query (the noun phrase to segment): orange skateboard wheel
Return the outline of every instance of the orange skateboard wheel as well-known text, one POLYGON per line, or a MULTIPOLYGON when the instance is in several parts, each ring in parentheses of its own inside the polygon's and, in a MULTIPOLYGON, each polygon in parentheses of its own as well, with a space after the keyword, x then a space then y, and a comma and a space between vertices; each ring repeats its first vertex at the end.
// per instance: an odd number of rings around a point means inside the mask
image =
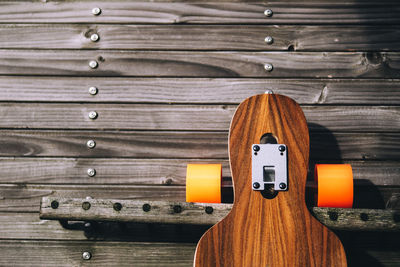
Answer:
POLYGON ((221 188, 222 168, 222 164, 187 164, 186 185, 186 201, 189 202, 214 203, 221 203, 221 188))
POLYGON ((317 204, 318 207, 330 207, 351 208, 353 204, 353 176, 352 169, 350 164, 316 164, 315 166, 314 179, 316 180, 317 184, 318 191, 317 204))

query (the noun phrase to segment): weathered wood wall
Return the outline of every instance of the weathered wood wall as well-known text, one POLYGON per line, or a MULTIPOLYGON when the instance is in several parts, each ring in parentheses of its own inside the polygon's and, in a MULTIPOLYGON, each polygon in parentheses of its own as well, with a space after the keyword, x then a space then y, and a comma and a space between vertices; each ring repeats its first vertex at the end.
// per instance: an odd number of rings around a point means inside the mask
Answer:
MULTIPOLYGON (((336 1, 322 0, 318 2, 281 1, 252 3, 237 1, 185 2, 83 1, 2 1, 0 7, 0 266, 87 266, 191 266, 195 245, 204 228, 188 226, 123 225, 110 223, 85 225, 77 223, 62 227, 59 223, 38 219, 39 199, 45 196, 164 200, 184 200, 185 165, 189 162, 223 162, 223 176, 230 177, 227 159, 227 130, 236 105, 246 97, 269 90, 290 96, 301 103, 310 126, 312 167, 313 162, 351 162, 356 180, 356 205, 365 208, 399 208, 400 162, 400 4, 395 1, 336 1), (90 260, 81 259, 84 250, 93 254, 90 260), (98 117, 93 120, 88 117, 89 111, 97 111, 98 117), (99 92, 92 96, 87 90, 94 85, 99 92), (86 175, 89 168, 97 170, 94 178, 86 175), (87 140, 95 140, 95 148, 87 148, 87 140), (101 8, 100 15, 92 15, 92 8, 101 8), (271 18, 263 14, 266 8, 273 11, 271 18), (265 64, 272 64, 273 71, 265 71, 265 64), (273 43, 264 42, 267 36, 273 37, 273 43), (97 66, 89 67, 92 60, 97 66)), ((339 233, 346 244, 350 265, 399 266, 398 234, 365 234, 339 233)))

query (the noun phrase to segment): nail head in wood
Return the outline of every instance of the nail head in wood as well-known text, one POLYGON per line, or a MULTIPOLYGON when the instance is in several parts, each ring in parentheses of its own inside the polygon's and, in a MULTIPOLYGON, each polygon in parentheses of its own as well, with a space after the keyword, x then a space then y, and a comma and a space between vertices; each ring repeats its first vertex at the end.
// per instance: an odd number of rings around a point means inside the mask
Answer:
POLYGON ((270 36, 266 36, 268 37, 265 37, 264 41, 268 44, 269 44, 269 45, 273 43, 273 38, 270 36))
POLYGON ((87 175, 90 177, 94 177, 96 174, 96 170, 93 168, 89 168, 87 171, 87 175))
POLYGON ((268 63, 264 65, 264 69, 269 72, 271 72, 273 69, 273 65, 268 63))
POLYGON ((82 253, 82 258, 85 260, 90 260, 92 256, 90 252, 85 251, 85 252, 82 253))
POLYGON ((92 120, 94 120, 98 117, 98 113, 95 111, 90 111, 88 115, 88 117, 92 120))
POLYGON ((98 88, 93 86, 88 89, 89 93, 89 94, 94 95, 96 95, 98 92, 98 88))
POLYGON ((88 140, 86 146, 87 144, 87 147, 92 149, 93 148, 97 145, 96 144, 94 140, 88 140))
POLYGON ((93 42, 97 42, 99 39, 99 35, 96 33, 95 33, 90 36, 90 40, 93 42))
POLYGON ((89 67, 93 69, 97 68, 98 66, 98 62, 94 60, 91 60, 89 63, 89 67))
POLYGON ((96 7, 92 9, 92 14, 96 16, 97 16, 101 14, 101 9, 98 7, 96 7))
POLYGON ((273 11, 271 9, 267 9, 264 11, 264 15, 268 17, 271 17, 273 15, 273 11))

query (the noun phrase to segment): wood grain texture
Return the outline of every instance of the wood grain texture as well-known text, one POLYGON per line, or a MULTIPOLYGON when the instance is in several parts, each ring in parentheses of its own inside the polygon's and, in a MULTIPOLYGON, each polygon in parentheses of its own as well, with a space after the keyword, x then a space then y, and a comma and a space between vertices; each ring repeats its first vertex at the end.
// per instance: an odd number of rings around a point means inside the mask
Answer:
POLYGON ((46 241, 2 240, 0 243, 0 248, 2 252, 2 257, 0 257, 0 265, 7 266, 12 262, 12 266, 27 266, 28 261, 30 266, 43 266, 44 262, 48 266, 141 266, 150 267, 167 266, 178 267, 189 266, 193 256, 194 244, 180 243, 171 243, 125 242, 107 242, 85 241, 46 241), (85 251, 90 252, 92 256, 90 260, 82 260, 82 253, 85 251))
MULTIPOLYGON (((227 142, 227 132, 191 131, 187 132, 165 131, 76 131, 14 130, 1 130, 0 135, 0 156, 15 157, 74 157, 97 158, 158 158, 203 159, 228 159, 227 142), (94 149, 87 148, 85 143, 89 140, 93 140, 97 143, 94 149)), ((343 160, 399 160, 400 153, 397 148, 400 142, 400 134, 395 132, 391 133, 367 133, 319 132, 312 131, 311 136, 311 158, 316 161, 329 160, 339 162, 343 160)))
POLYGON ((397 105, 400 101, 400 80, 395 79, 283 79, 215 78, 142 78, 64 77, 24 77, 2 76, 0 80, 0 101, 53 102, 63 102, 136 103, 167 103, 238 104, 244 99, 252 95, 261 94, 268 90, 272 90, 276 93, 287 95, 302 104, 320 104, 397 105), (94 96, 89 94, 87 89, 95 85, 98 89, 98 94, 94 96))
MULTIPOLYGON (((232 187, 231 174, 228 160, 224 159, 148 159, 103 158, 0 158, 0 183, 49 184, 88 184, 92 185, 115 184, 122 185, 126 184, 133 185, 185 185, 186 177, 186 166, 190 163, 221 163, 223 166, 224 187, 232 187), (93 168, 97 171, 95 177, 88 177, 87 172, 88 168, 93 168)), ((400 162, 396 161, 349 161, 347 160, 342 162, 351 164, 355 181, 355 186, 359 185, 392 186, 400 186, 400 181, 398 178, 400 171, 400 162)), ((308 172, 308 180, 313 180, 313 171, 314 163, 311 163, 308 172)), ((338 161, 322 161, 327 164, 338 161)))
POLYGON ((306 3, 290 2, 248 3, 244 2, 230 3, 208 2, 139 2, 117 1, 104 1, 100 4, 94 1, 38 2, 25 1, 3 2, 0 6, 0 22, 5 23, 138 23, 161 23, 176 24, 180 23, 223 24, 322 24, 398 24, 400 20, 398 16, 399 6, 397 2, 390 1, 372 2, 360 2, 354 1, 338 2, 331 1, 319 3, 311 2, 306 3), (91 14, 92 7, 101 7, 102 11, 98 17, 91 14), (274 13, 272 17, 265 17, 264 10, 268 8, 272 9, 274 13))
POLYGON ((345 253, 342 244, 335 234, 318 222, 309 212, 305 204, 305 188, 309 155, 309 140, 307 124, 300 107, 292 99, 278 95, 264 95, 255 96, 247 99, 239 105, 232 120, 229 136, 229 147, 230 163, 234 188, 234 202, 231 212, 221 221, 208 230, 199 241, 195 253, 194 266, 304 266, 347 266, 345 253), (265 133, 271 133, 277 138, 278 143, 285 144, 288 148, 288 191, 279 192, 274 199, 266 199, 258 192, 252 190, 251 181, 251 145, 257 143, 265 133))
MULTIPOLYGON (((61 220, 131 222, 169 224, 213 225, 222 220, 231 210, 233 204, 196 203, 155 201, 129 200, 95 199, 90 200, 82 199, 52 198, 45 197, 41 199, 40 214, 40 219, 61 220), (89 210, 82 210, 82 202, 89 202, 91 205, 89 210), (122 207, 120 211, 115 211, 112 206, 116 203, 120 203, 122 207), (55 200, 59 205, 57 209, 52 208, 51 203, 55 200), (150 209, 146 211, 142 210, 144 205, 149 205, 150 209), (174 207, 180 207, 180 213, 175 212, 174 207), (212 212, 207 214, 206 210, 212 208, 212 212)), ((396 219, 400 212, 395 210, 363 209, 327 208, 312 207, 310 209, 314 217, 330 229, 335 230, 362 231, 400 231, 400 221, 396 219)))
POLYGON ((70 24, 66 25, 60 24, 0 24, 0 48, 37 49, 122 49, 131 50, 135 49, 144 50, 221 50, 230 51, 234 50, 245 51, 361 51, 399 51, 400 42, 398 37, 400 33, 400 28, 396 26, 294 26, 226 25, 176 25, 172 26, 166 25, 82 25, 70 24), (100 36, 100 40, 96 42, 90 41, 90 36, 95 33, 100 36), (267 36, 273 37, 273 44, 267 44, 263 39, 267 36))
MULTIPOLYGON (((42 103, 3 103, 0 107, 0 128, 7 129, 13 128, 18 129, 69 129, 138 130, 157 130, 224 131, 228 129, 230 121, 236 107, 235 105, 176 105, 154 104, 86 104, 42 103), (96 119, 89 119, 88 114, 92 111, 96 111, 98 115, 96 119)), ((400 106, 302 106, 308 120, 310 131, 327 131, 392 132, 398 132, 400 128, 400 106)))
POLYGON ((135 51, 120 50, 116 51, 66 50, 17 50, 1 49, 0 54, 0 75, 47 75, 70 76, 106 76, 110 77, 123 76, 162 77, 254 77, 319 78, 400 78, 400 52, 298 52, 294 53, 280 52, 191 52, 189 58, 187 52, 135 51), (90 68, 88 63, 92 60, 97 60, 99 66, 94 69, 90 68), (273 70, 269 72, 263 67, 267 63, 273 65, 273 70))

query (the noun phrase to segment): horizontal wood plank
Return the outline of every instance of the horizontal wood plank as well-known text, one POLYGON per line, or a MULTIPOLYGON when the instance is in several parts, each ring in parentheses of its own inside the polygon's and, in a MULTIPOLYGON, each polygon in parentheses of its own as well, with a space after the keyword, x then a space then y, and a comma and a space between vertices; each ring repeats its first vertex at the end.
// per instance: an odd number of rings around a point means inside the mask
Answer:
POLYGON ((0 24, 0 48, 37 49, 124 49, 129 50, 133 49, 146 50, 212 50, 287 51, 398 51, 400 46, 399 36, 400 32, 400 27, 395 26, 297 26, 223 25, 176 25, 172 26, 166 25, 81 25, 71 24, 66 25, 60 24, 0 24), (92 42, 90 38, 94 34, 99 35, 99 40, 92 42), (274 39, 271 44, 265 42, 266 35, 274 39))
POLYGON ((78 3, 73 1, 61 2, 43 2, 19 1, 11 2, 7 1, 0 4, 0 22, 5 23, 138 23, 166 23, 170 24, 185 23, 197 23, 248 24, 252 23, 261 24, 398 24, 400 20, 398 14, 400 8, 398 3, 390 1, 370 2, 361 2, 355 1, 318 3, 312 2, 305 3, 291 2, 247 3, 193 2, 138 2, 116 1, 104 1, 100 3, 91 1, 82 1, 78 3), (95 17, 90 11, 95 7, 101 8, 101 14, 95 17), (272 9, 274 14, 270 17, 265 16, 264 12, 267 8, 272 9))
MULTIPOLYGON (((1 130, 0 135, 0 156, 22 157, 75 157, 108 158, 116 157, 143 158, 219 159, 228 159, 227 144, 228 137, 227 132, 154 132, 130 131, 126 132, 110 131, 35 131, 13 130, 1 130), (96 144, 95 148, 89 149, 86 145, 87 140, 94 140, 96 144)), ((325 160, 337 161, 354 159, 361 160, 396 160, 400 158, 399 149, 400 137, 399 133, 343 133, 311 132, 311 159, 320 161, 325 160)))
MULTIPOLYGON (((2 103, 0 107, 0 128, 35 129, 104 129, 145 130, 180 130, 225 131, 229 128, 231 119, 236 108, 236 105, 178 105, 144 104, 73 104, 53 103, 49 104, 39 103, 2 103), (97 114, 95 119, 90 119, 88 114, 94 110, 97 114)), ((391 132, 398 132, 400 128, 400 106, 303 106, 303 111, 307 119, 311 131, 330 131, 391 132)))
MULTIPOLYGON (((84 198, 89 196, 95 199, 141 200, 146 201, 155 201, 159 200, 166 201, 177 201, 181 202, 185 201, 185 187, 168 185, 160 186, 116 185, 35 185, 25 184, 0 184, 0 212, 37 212, 39 209, 41 197, 62 198, 84 198)), ((398 204, 392 203, 391 197, 398 197, 398 187, 364 186, 356 188, 354 208, 383 208, 391 201, 393 209, 398 208, 398 204)), ((226 202, 232 202, 228 195, 222 195, 226 202)))
MULTIPOLYGON (((0 158, 0 183, 61 184, 88 184, 92 185, 101 184, 173 185, 185 185, 186 173, 186 165, 189 163, 221 163, 223 167, 223 171, 222 175, 227 186, 231 186, 230 180, 231 176, 228 160, 224 159, 192 160, 194 159, 133 159, 99 158, 0 158), (87 176, 87 171, 90 167, 96 170, 95 176, 91 177, 87 176)), ((379 186, 400 186, 400 162, 386 161, 345 161, 342 163, 347 163, 352 165, 354 178, 356 184, 371 184, 379 186)), ((314 163, 312 162, 309 167, 308 177, 309 181, 313 179, 313 169, 314 163)), ((333 161, 318 161, 318 163, 329 163, 333 161)))
POLYGON ((0 243, 1 254, 0 261, 0 265, 8 266, 11 262, 13 266, 28 266, 129 266, 140 266, 149 267, 168 266, 175 267, 188 266, 192 265, 196 243, 177 243, 117 242, 75 241, 66 242, 64 241, 24 241, 2 240, 0 243), (83 260, 82 255, 85 251, 90 252, 91 256, 90 260, 83 260))
MULTIPOLYGON (((40 215, 41 219, 66 220, 103 221, 138 222, 147 223, 160 223, 213 225, 220 221, 228 214, 232 207, 232 204, 197 203, 177 202, 155 201, 96 199, 91 200, 83 199, 49 198, 45 197, 41 200, 40 215), (89 203, 91 207, 87 210, 83 209, 83 203, 89 203), (121 209, 117 211, 113 208, 116 203, 120 203, 121 209), (148 205, 149 210, 144 210, 144 205, 148 205), (52 203, 57 203, 57 207, 53 206, 52 203), (176 212, 178 206, 180 211, 176 212)), ((365 231, 400 231, 400 220, 395 216, 400 216, 400 213, 394 210, 388 210, 323 208, 315 207, 312 210, 313 215, 320 221, 331 229, 340 230, 365 231)))
POLYGON ((0 53, 0 75, 48 75, 71 76, 105 76, 114 77, 118 76, 165 77, 261 77, 274 78, 278 77, 297 78, 356 78, 360 77, 375 78, 400 78, 400 53, 396 52, 300 52, 293 53, 283 52, 191 52, 189 57, 188 52, 134 51, 121 50, 117 51, 67 50, 16 50, 2 49, 0 53), (94 70, 88 65, 94 59, 98 65, 94 70), (273 64, 273 71, 266 71, 265 64, 273 64))
POLYGON ((24 77, 2 76, 0 80, 0 101, 80 102, 103 102, 122 103, 126 102, 141 103, 174 103, 237 104, 250 96, 263 93, 268 90, 291 97, 301 104, 355 104, 396 105, 400 103, 400 80, 396 79, 377 80, 373 79, 354 79, 350 80, 326 79, 253 79, 244 78, 240 79, 233 78, 229 79, 219 78, 215 79, 203 78, 107 78, 99 77, 95 78, 67 77, 24 77), (90 95, 87 89, 94 85, 99 91, 96 95, 90 95))

